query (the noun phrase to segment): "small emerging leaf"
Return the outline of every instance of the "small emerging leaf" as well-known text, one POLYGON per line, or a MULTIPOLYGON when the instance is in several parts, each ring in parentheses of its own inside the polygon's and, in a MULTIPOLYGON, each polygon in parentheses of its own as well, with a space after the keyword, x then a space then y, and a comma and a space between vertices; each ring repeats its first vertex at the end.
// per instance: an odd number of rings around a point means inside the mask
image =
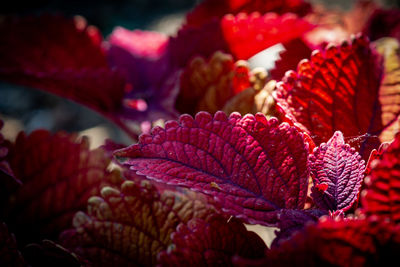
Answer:
POLYGON ((365 163, 354 149, 344 142, 343 134, 338 130, 327 143, 323 143, 317 148, 315 148, 312 156, 310 156, 311 168, 311 173, 314 181, 314 185, 311 189, 311 195, 315 203, 318 207, 327 211, 346 211, 351 208, 358 198, 361 185, 364 177, 365 163))

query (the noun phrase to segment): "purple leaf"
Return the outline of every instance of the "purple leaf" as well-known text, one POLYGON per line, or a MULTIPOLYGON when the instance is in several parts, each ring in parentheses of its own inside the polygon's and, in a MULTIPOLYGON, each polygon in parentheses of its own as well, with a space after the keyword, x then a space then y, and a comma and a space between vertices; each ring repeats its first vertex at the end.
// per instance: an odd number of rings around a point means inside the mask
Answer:
POLYGON ((303 209, 305 202, 309 175, 308 156, 308 146, 304 141, 303 134, 286 123, 279 124, 276 118, 268 119, 262 114, 241 116, 237 113, 233 113, 228 117, 222 112, 217 112, 213 117, 207 112, 198 112, 194 119, 188 115, 181 115, 179 122, 173 121, 167 122, 164 129, 157 127, 152 130, 151 135, 144 134, 140 138, 139 143, 115 152, 116 156, 137 173, 165 183, 184 186, 213 196, 227 212, 250 223, 259 223, 265 225, 276 225, 278 212, 283 209, 303 209))
POLYGON ((314 185, 311 190, 311 194, 317 206, 322 209, 331 211, 335 211, 339 210, 346 211, 352 207, 358 197, 362 181, 364 177, 365 163, 357 152, 347 144, 344 141, 343 135, 340 131, 336 131, 332 137, 327 143, 323 143, 317 148, 315 148, 312 156, 310 156, 311 168, 311 173, 313 177, 314 185))

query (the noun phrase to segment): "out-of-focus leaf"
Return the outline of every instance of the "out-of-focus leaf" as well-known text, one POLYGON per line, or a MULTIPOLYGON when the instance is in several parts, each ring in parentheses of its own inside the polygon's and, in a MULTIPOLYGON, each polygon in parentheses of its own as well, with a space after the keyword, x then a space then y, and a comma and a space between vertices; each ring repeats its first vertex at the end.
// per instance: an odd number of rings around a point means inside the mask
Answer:
POLYGON ((236 255, 247 258, 262 258, 267 248, 262 239, 255 233, 247 230, 243 224, 235 219, 228 220, 222 216, 215 216, 206 221, 197 218, 191 220, 185 224, 180 224, 172 235, 172 243, 167 250, 160 253, 158 257, 160 266, 215 266, 219 265, 228 266, 233 266, 232 261, 232 257, 236 255))
POLYGON ((89 197, 99 192, 102 186, 121 183, 121 178, 118 171, 109 172, 107 168, 110 160, 101 149, 89 150, 88 140, 84 138, 80 141, 75 134, 57 133, 53 135, 44 130, 37 130, 27 136, 23 133, 18 136, 16 141, 10 150, 9 158, 11 167, 16 177, 22 181, 23 185, 13 192, 9 198, 6 213, 7 220, 22 245, 32 241, 39 241, 45 238, 56 238, 60 231, 70 226, 73 217, 76 212, 84 208, 89 197))
POLYGON ((308 154, 308 146, 304 141, 303 135, 294 128, 285 123, 279 124, 276 118, 267 119, 263 114, 259 113, 254 116, 249 114, 243 117, 236 113, 232 113, 228 118, 224 112, 218 112, 213 116, 205 112, 198 112, 194 119, 188 115, 181 115, 179 122, 173 121, 167 122, 164 129, 159 127, 153 128, 151 135, 141 135, 139 143, 115 152, 121 161, 139 174, 145 175, 149 178, 166 183, 184 186, 213 196, 223 209, 235 216, 241 218, 250 223, 258 223, 266 225, 276 225, 278 212, 283 209, 303 209, 305 202, 309 177, 308 154))
POLYGON ((315 148, 312 156, 310 156, 311 168, 311 174, 313 178, 314 184, 311 190, 311 195, 315 203, 318 207, 327 211, 346 211, 351 208, 358 199, 360 188, 364 177, 365 163, 359 154, 344 141, 343 134, 338 130, 327 143, 323 143, 317 148, 315 148))
MULTIPOLYGON (((20 181, 16 180, 13 173, 9 165, 7 158, 6 158, 8 154, 9 149, 8 146, 8 141, 4 139, 4 137, 0 131, 0 176, 3 183, 3 179, 6 180, 11 180, 15 182, 20 184, 20 181)), ((3 122, 1 119, 0 121, 0 130, 1 130, 3 126, 3 122)))
POLYGON ((341 219, 337 220, 329 219, 320 219, 319 223, 309 224, 303 230, 296 233, 289 239, 283 242, 278 246, 267 251, 263 261, 259 260, 257 261, 240 258, 235 261, 236 265, 243 266, 390 266, 395 264, 398 252, 400 248, 400 237, 399 226, 378 220, 364 219, 341 219))
POLYGON ((248 15, 247 14, 241 13, 235 16, 231 15, 225 15, 221 22, 222 31, 230 51, 237 59, 247 59, 259 52, 269 47, 278 43, 283 43, 294 39, 301 36, 313 28, 313 26, 308 22, 290 13, 279 16, 275 13, 267 13, 264 15, 256 12, 248 15))
POLYGON ((400 9, 393 8, 385 10, 381 8, 376 8, 372 14, 367 22, 365 23, 363 33, 367 36, 372 40, 376 40, 385 37, 391 37, 395 38, 400 42, 400 9))
POLYGON ((377 50, 384 58, 384 74, 379 93, 379 100, 382 107, 382 122, 386 127, 379 137, 382 142, 389 142, 393 140, 395 135, 400 129, 400 115, 399 117, 400 109, 400 48, 399 41, 393 38, 383 38, 373 42, 377 50))
POLYGON ((282 82, 278 83, 275 96, 277 103, 289 120, 301 129, 311 135, 316 145, 328 141, 335 131, 340 130, 345 137, 356 137, 364 134, 365 140, 361 138, 360 153, 367 159, 372 146, 379 142, 375 136, 383 130, 384 126, 381 119, 382 109, 379 99, 379 91, 382 73, 382 68, 380 58, 370 47, 369 43, 364 36, 354 38, 351 44, 346 42, 339 46, 330 46, 322 51, 314 51, 310 60, 302 60, 299 64, 296 72, 287 72, 282 82))
POLYGON ((187 25, 178 32, 177 36, 170 39, 167 52, 170 58, 171 66, 177 66, 181 68, 187 65, 190 60, 194 57, 199 56, 206 58, 210 57, 213 53, 219 50, 233 55, 235 59, 246 59, 271 46, 294 39, 300 36, 311 29, 314 26, 293 14, 278 15, 275 13, 269 13, 263 14, 257 13, 253 13, 249 15, 241 13, 236 15, 226 15, 220 19, 213 19, 204 24, 195 26, 187 25))
POLYGON ((245 62, 239 61, 235 63, 232 56, 217 51, 207 62, 201 57, 194 58, 185 69, 182 74, 180 82, 180 91, 176 103, 177 109, 182 113, 194 114, 200 111, 206 111, 214 113, 222 108, 226 102, 236 94, 251 86, 249 81, 250 77, 248 67, 245 62))
POLYGON ((365 182, 367 189, 362 194, 362 211, 368 216, 374 215, 382 218, 386 218, 396 223, 400 223, 400 134, 397 134, 395 140, 383 151, 380 159, 377 159, 371 162, 371 172, 369 176, 368 175, 365 182))
POLYGON ((107 64, 104 52, 101 47, 102 37, 98 30, 91 26, 87 26, 83 18, 79 17, 69 19, 59 16, 44 15, 35 17, 15 18, 6 17, 0 24, 0 34, 2 38, 0 45, 0 79, 44 90, 86 105, 104 114, 115 111, 120 107, 124 93, 125 82, 121 74, 110 69, 107 64))
POLYGON ((175 73, 176 69, 169 68, 169 58, 166 52, 169 40, 165 35, 155 32, 135 30, 131 31, 118 26, 111 34, 108 40, 107 58, 111 66, 117 68, 125 77, 131 89, 125 93, 122 110, 119 115, 132 121, 139 122, 144 120, 148 120, 152 121, 161 118, 175 118, 174 105, 177 90, 175 84, 178 80, 175 73))
POLYGON ((335 220, 329 219, 315 224, 311 224, 288 240, 275 249, 271 249, 267 254, 268 263, 272 266, 291 266, 295 265, 310 266, 330 265, 331 266, 349 266, 382 265, 391 264, 391 260, 395 260, 396 251, 400 248, 400 241, 399 228, 392 225, 377 221, 363 220, 335 220))
MULTIPOLYGON (((252 87, 248 88, 231 98, 224 106, 223 111, 227 114, 234 112, 238 112, 243 115, 249 113, 256 114, 254 113, 260 112, 267 116, 272 116, 277 115, 275 111, 275 101, 273 97, 272 98, 272 93, 275 88, 276 82, 275 80, 271 80, 261 88, 257 85, 252 82, 252 87)), ((264 75, 262 71, 259 73, 255 73, 255 76, 258 76, 259 74, 264 75)))
POLYGON ((316 209, 309 209, 305 210, 283 210, 279 215, 279 222, 278 226, 280 231, 276 231, 276 238, 272 241, 271 247, 277 247, 281 243, 290 238, 295 232, 300 231, 308 224, 312 223, 317 222, 320 217, 327 214, 325 211, 316 209))
POLYGON ((4 223, 0 223, 0 265, 3 266, 14 266, 16 267, 27 266, 27 264, 22 256, 21 252, 19 251, 17 247, 17 243, 15 239, 15 236, 11 233, 9 231, 6 224, 4 223))
POLYGON ((280 1, 272 0, 222 0, 218 1, 206 0, 196 6, 186 17, 186 21, 188 25, 201 25, 215 18, 221 18, 226 14, 232 14, 236 15, 240 12, 245 13, 251 13, 257 11, 261 13, 274 12, 281 14, 287 13, 288 12, 295 13, 302 16, 311 11, 311 5, 305 1, 291 0, 280 1))
POLYGON ((169 191, 160 192, 147 180, 140 181, 125 181, 119 190, 108 187, 104 187, 101 192, 101 197, 93 197, 89 199, 87 213, 79 212, 75 215, 73 222, 75 229, 68 230, 62 233, 60 239, 65 247, 88 259, 97 266, 121 265, 126 266, 150 266, 156 263, 158 253, 166 249, 171 243, 171 233, 175 230, 179 223, 185 223, 194 218, 202 218, 206 220, 215 212, 213 206, 204 202, 198 203, 182 194, 169 191))

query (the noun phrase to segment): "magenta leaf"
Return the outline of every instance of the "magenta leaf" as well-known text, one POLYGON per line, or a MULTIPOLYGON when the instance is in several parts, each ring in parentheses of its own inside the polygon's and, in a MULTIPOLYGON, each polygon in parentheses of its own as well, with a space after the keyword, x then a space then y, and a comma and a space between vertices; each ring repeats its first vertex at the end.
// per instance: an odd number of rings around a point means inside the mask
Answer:
POLYGON ((172 233, 172 243, 167 250, 162 252, 158 255, 159 263, 163 266, 214 266, 220 264, 224 266, 232 266, 232 257, 237 255, 242 257, 251 258, 262 258, 267 247, 264 242, 258 235, 251 231, 247 231, 243 223, 235 219, 229 220, 222 216, 215 216, 206 221, 198 218, 190 220, 187 224, 180 224, 177 228, 176 232, 172 233))
POLYGON ((336 131, 330 140, 326 143, 322 143, 319 147, 314 149, 313 155, 310 156, 311 168, 311 174, 315 185, 311 189, 311 195, 315 203, 318 207, 327 211, 346 211, 351 208, 353 204, 357 201, 362 181, 364 177, 365 163, 357 152, 347 144, 344 141, 343 135, 340 131, 336 131))
POLYGON ((276 118, 267 119, 263 114, 249 115, 242 117, 237 113, 232 113, 228 118, 224 113, 219 111, 213 117, 207 112, 198 112, 194 119, 188 115, 181 115, 179 122, 173 121, 167 122, 164 129, 157 127, 152 130, 151 135, 144 134, 140 138, 139 143, 115 152, 116 156, 139 174, 145 175, 149 178, 166 183, 184 186, 213 196, 227 212, 233 215, 244 219, 250 223, 258 223, 266 225, 276 225, 278 212, 283 209, 303 209, 305 202, 309 175, 308 156, 308 146, 304 141, 303 135, 294 128, 285 123, 279 124, 276 118))

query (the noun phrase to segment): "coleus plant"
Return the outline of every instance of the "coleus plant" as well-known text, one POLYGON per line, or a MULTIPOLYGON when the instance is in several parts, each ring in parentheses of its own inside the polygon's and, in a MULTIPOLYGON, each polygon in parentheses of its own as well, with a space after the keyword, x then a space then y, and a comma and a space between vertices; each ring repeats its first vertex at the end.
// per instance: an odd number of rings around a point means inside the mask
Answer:
POLYGON ((0 76, 3 80, 41 89, 81 103, 99 112, 125 130, 136 141, 128 147, 109 141, 101 148, 89 149, 88 140, 69 133, 37 130, 30 134, 20 133, 13 143, 0 136, 0 175, 2 187, 0 241, 0 265, 133 266, 219 265, 270 266, 301 265, 368 266, 392 264, 400 247, 400 136, 399 132, 400 92, 399 21, 384 14, 399 15, 399 10, 385 10, 370 2, 360 2, 347 14, 318 9, 302 1, 284 1, 242 0, 211 1, 205 0, 192 10, 176 36, 169 37, 159 33, 117 28, 105 42, 98 31, 79 17, 72 19, 49 15, 20 18, 6 17, 0 24, 0 76), (251 69, 246 59, 279 42, 286 48, 272 70, 251 69), (252 224, 277 228, 274 239, 266 244, 258 234, 247 229, 252 224), (163 127, 143 127, 159 118, 167 120, 163 127), (377 22, 386 27, 384 36, 376 27, 377 22), (134 123, 141 123, 143 134, 135 131, 134 123), (327 24, 325 17, 336 18, 327 24))

